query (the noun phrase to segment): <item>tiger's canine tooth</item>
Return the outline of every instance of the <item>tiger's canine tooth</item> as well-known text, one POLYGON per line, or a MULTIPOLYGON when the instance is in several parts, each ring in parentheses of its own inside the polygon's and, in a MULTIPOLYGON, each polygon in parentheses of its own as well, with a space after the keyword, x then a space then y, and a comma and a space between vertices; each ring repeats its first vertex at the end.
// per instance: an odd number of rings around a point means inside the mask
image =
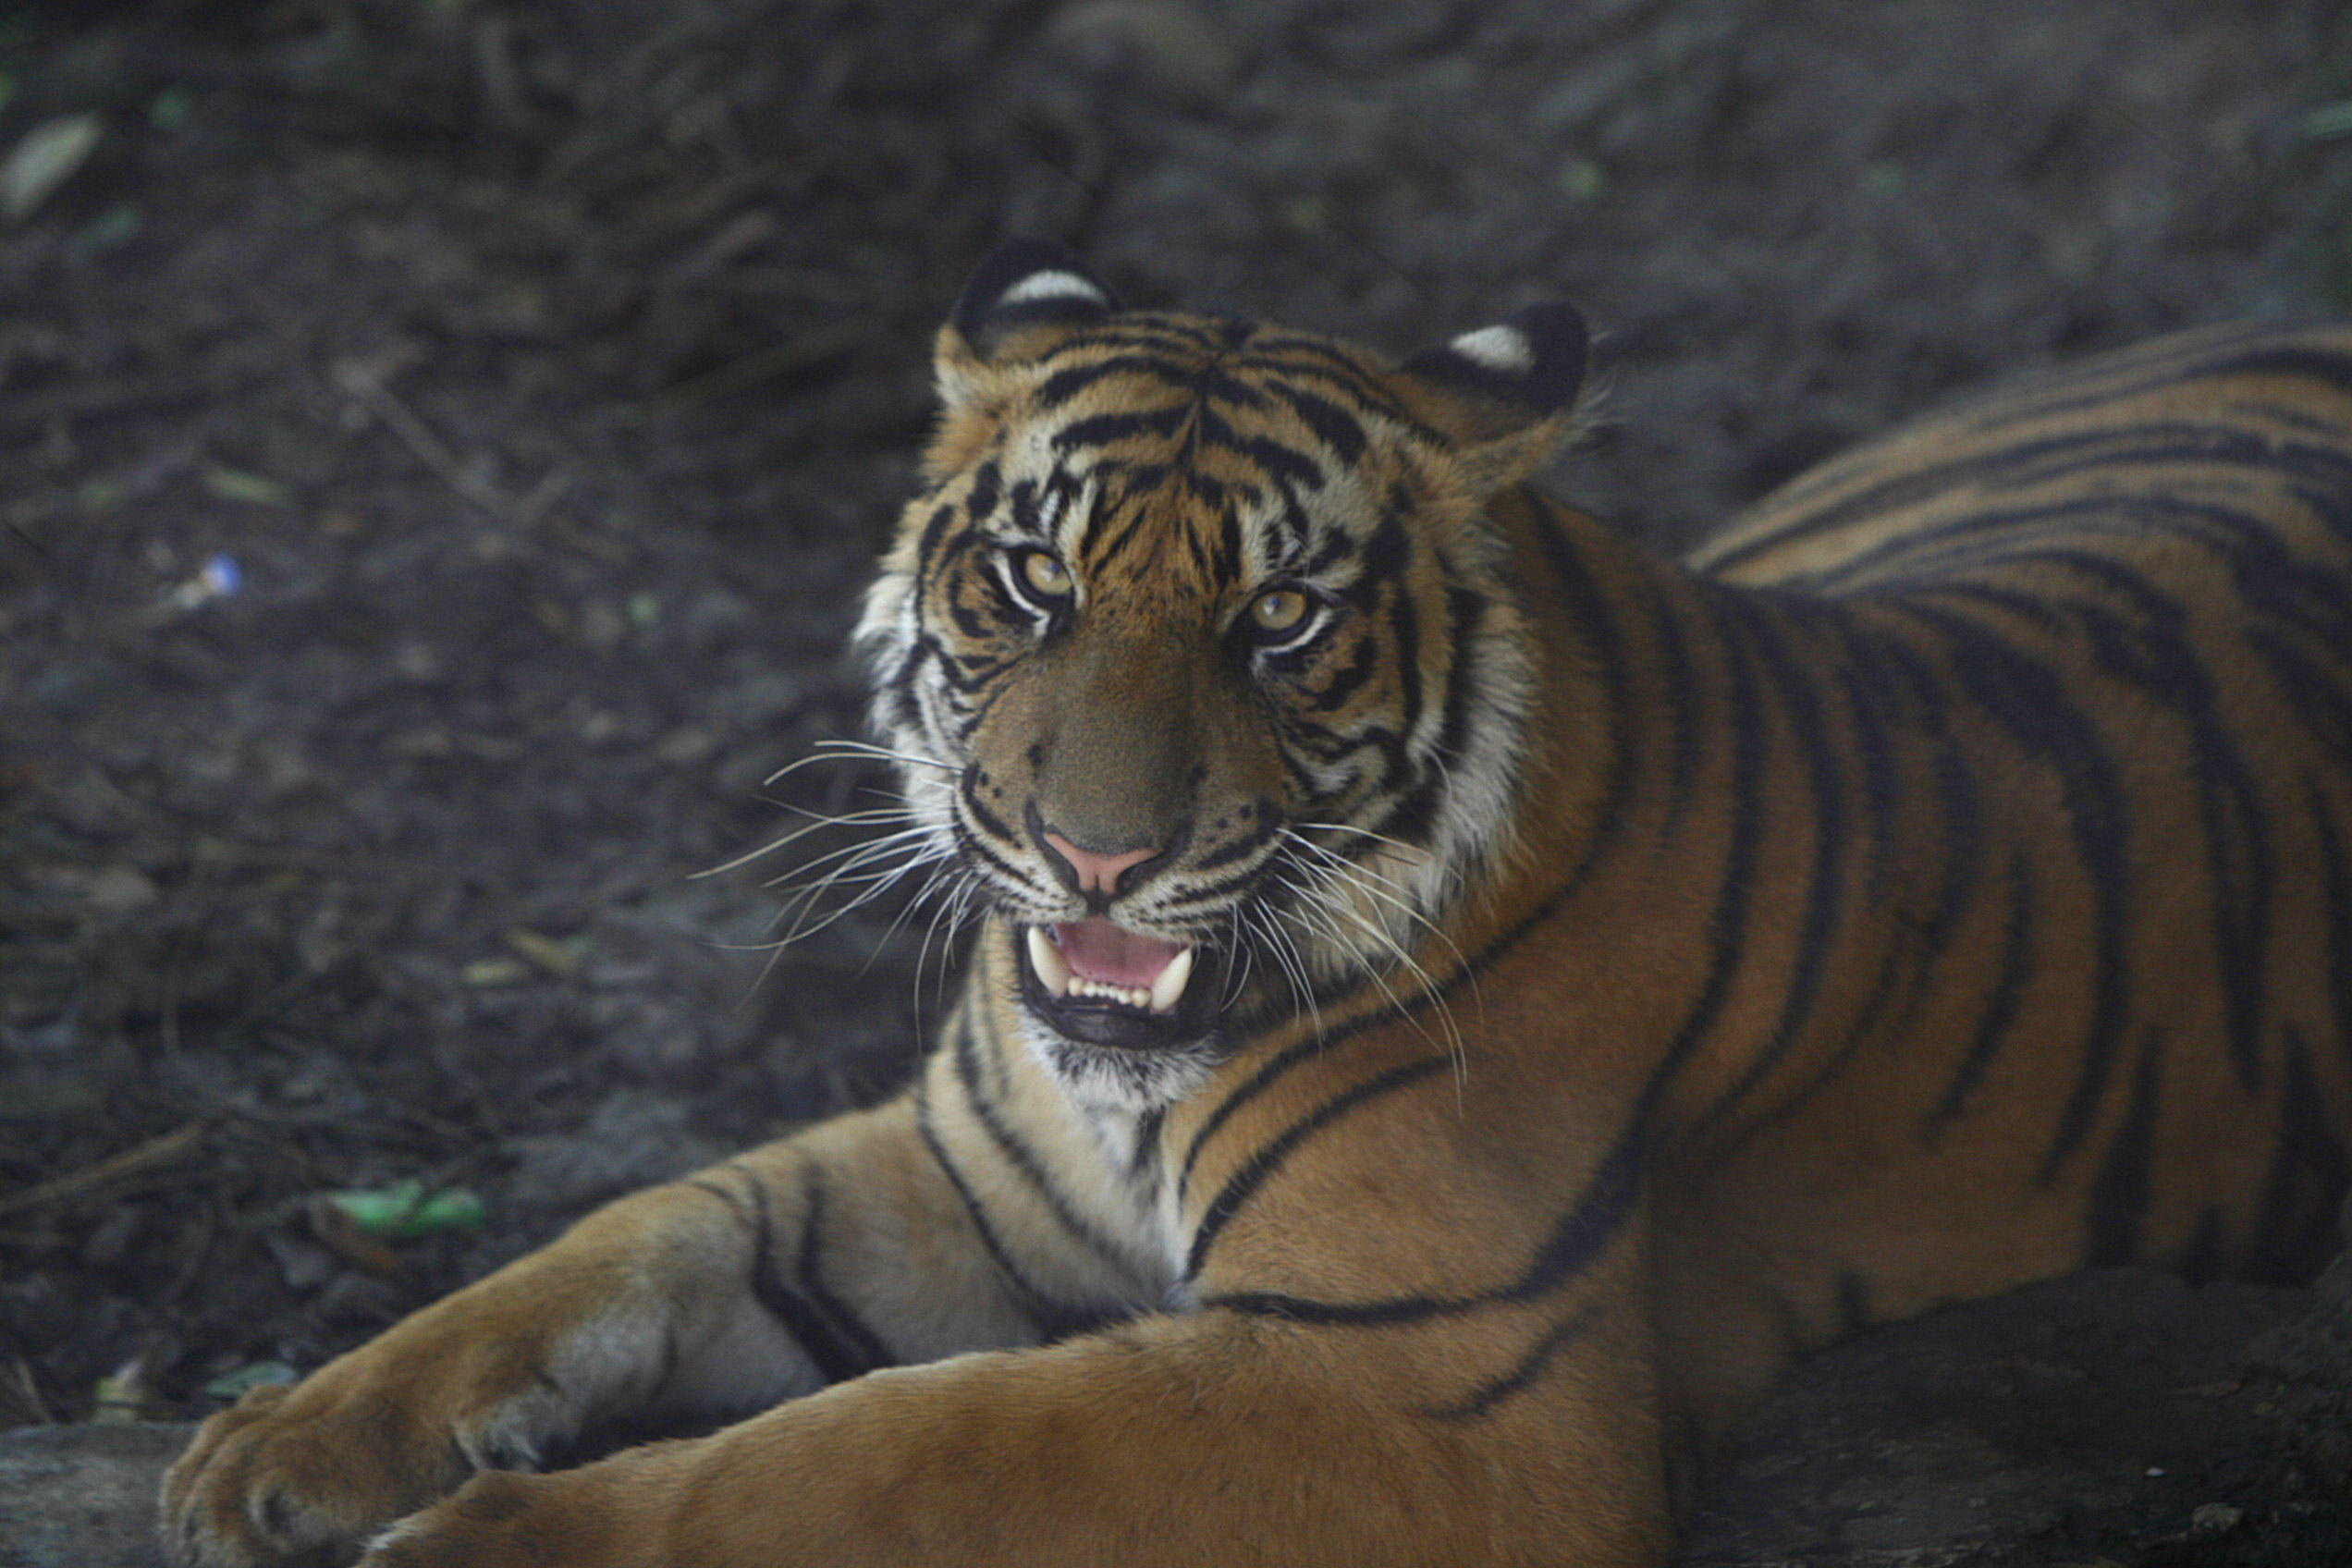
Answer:
POLYGON ((1072 972, 1058 948, 1039 926, 1028 926, 1025 931, 1028 954, 1033 968, 1048 993, 1058 998, 1068 995, 1072 983, 1072 972))
POLYGON ((1150 1011, 1156 1014, 1171 1011, 1182 996, 1192 972, 1194 949, 1188 946, 1182 949, 1168 964, 1155 980, 1149 989, 1148 1003, 1150 1011))

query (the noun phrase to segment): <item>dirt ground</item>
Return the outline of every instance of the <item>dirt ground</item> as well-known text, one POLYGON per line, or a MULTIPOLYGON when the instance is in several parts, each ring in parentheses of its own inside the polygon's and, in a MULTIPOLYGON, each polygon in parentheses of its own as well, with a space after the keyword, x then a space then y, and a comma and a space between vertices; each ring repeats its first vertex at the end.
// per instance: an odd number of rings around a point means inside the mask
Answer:
POLYGON ((1553 483, 1668 547, 1822 455, 1963 386, 2191 322, 2352 307, 2352 31, 2335 0, 1511 0, 1413 5, 1368 0, 285 0, 34 7, 0 1, 0 157, 61 125, 97 129, 86 160, 0 230, 0 1427, 117 1408, 201 1415, 239 1379, 306 1367, 551 1232, 590 1202, 891 1088, 914 1060, 944 953, 916 974, 931 912, 885 899, 778 951, 778 889, 805 846, 706 876, 815 811, 854 809, 879 777, 839 763, 771 778, 823 738, 859 734, 860 682, 838 651, 926 421, 926 337, 974 260, 1005 233, 1050 233, 1080 245, 1132 300, 1253 312, 1406 350, 1548 294, 1575 300, 1597 325, 1606 421, 1553 483), (408 1179, 476 1194, 483 1222, 385 1243, 333 1223, 315 1195, 408 1179))

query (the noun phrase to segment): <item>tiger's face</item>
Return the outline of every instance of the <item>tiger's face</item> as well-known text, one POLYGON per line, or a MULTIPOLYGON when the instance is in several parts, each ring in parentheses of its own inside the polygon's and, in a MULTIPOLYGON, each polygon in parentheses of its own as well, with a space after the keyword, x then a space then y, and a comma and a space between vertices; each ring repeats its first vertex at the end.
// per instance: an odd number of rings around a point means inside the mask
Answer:
POLYGON ((876 724, 900 761, 914 821, 1020 941, 1022 1003, 1039 1043, 1065 1068, 1103 1051, 1198 1060, 1214 1052, 1220 1016, 1284 1002, 1312 1007, 1313 987, 1349 971, 1406 962, 1419 937, 1506 848, 1534 675, 1529 636, 1480 502, 1550 447, 1582 366, 1582 328, 1548 312, 1463 337, 1399 369, 1328 340, 1238 321, 1118 311, 1102 283, 1058 250, 1016 243, 983 267, 939 340, 942 423, 928 458, 932 486, 913 503, 866 605, 860 637, 876 672, 876 724))

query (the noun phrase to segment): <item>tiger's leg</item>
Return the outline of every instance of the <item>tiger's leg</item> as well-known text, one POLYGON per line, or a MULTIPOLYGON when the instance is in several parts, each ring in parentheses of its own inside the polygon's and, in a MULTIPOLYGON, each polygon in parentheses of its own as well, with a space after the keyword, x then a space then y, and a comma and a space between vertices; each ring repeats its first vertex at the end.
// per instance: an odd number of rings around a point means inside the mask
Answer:
POLYGON ((1054 1321, 1056 1302, 1106 1300, 1119 1284, 1097 1262, 1058 1253, 1049 1235, 986 1225, 969 1201, 974 1184, 1000 1190, 998 1212, 1020 1219, 1019 1179, 986 1164, 986 1141, 963 1137, 957 1166, 943 1165, 938 1138, 975 1114, 954 1072, 937 1060, 921 1090, 888 1106, 833 1121, 701 1173, 624 1198, 588 1217, 556 1243, 422 1310, 288 1390, 261 1390, 209 1421, 165 1481, 164 1526, 175 1561, 214 1568, 242 1568, 357 1542, 484 1470, 524 1468, 578 1433, 615 1420, 732 1417, 883 1365, 1028 1342, 1074 1325, 1054 1321))
POLYGON ((1244 1562, 1301 1568, 1565 1564, 1604 1568, 1663 1562, 1670 1539, 1648 1344, 1635 1305, 1608 1287, 1582 1296, 1568 1319, 1586 1326, 1525 1386, 1465 1391, 1460 1325, 1400 1328, 1317 1325, 1217 1309, 1140 1319, 1042 1349, 986 1354, 876 1375, 778 1408, 707 1439, 633 1450, 587 1467, 548 1476, 485 1476, 390 1533, 363 1568, 799 1568, 968 1563, 1026 1568, 1244 1562))

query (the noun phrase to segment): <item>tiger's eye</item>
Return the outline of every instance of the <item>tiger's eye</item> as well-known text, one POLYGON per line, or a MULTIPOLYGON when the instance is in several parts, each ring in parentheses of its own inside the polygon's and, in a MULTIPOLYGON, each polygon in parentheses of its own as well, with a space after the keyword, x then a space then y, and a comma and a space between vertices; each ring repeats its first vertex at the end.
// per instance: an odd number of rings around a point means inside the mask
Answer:
POLYGON ((1269 633, 1282 633, 1295 629, 1308 615, 1310 604, 1305 593, 1296 589, 1281 588, 1263 593, 1252 604, 1250 613, 1253 623, 1259 631, 1269 633))
POLYGON ((1029 586, 1040 594, 1051 597, 1067 595, 1072 590, 1072 579, 1066 568, 1052 554, 1040 550, 1025 552, 1021 562, 1023 577, 1029 586))

